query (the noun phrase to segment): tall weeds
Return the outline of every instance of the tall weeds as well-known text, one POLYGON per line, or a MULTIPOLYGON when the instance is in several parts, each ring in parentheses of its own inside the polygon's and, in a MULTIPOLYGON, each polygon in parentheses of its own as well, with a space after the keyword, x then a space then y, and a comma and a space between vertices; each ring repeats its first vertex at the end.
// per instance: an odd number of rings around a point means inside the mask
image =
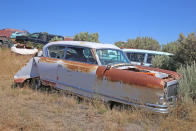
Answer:
POLYGON ((185 102, 192 102, 190 101, 194 102, 196 99, 196 64, 195 62, 191 65, 187 65, 186 67, 182 67, 182 66, 178 69, 178 73, 182 76, 181 80, 179 82, 179 95, 181 99, 185 102))
MULTIPOLYGON (((180 105, 175 108, 167 117, 159 115, 155 115, 146 112, 142 110, 131 110, 127 109, 117 110, 116 109, 110 110, 109 107, 102 102, 95 100, 89 103, 89 100, 79 102, 72 96, 69 97, 62 94, 64 93, 48 93, 43 91, 35 90, 30 89, 27 84, 24 88, 11 88, 13 81, 13 76, 32 56, 24 56, 18 55, 11 53, 9 49, 4 49, 0 51, 0 130, 71 130, 85 130, 89 131, 112 130, 116 131, 127 130, 168 130, 192 130, 196 129, 196 104, 188 104, 184 102, 180 105)), ((195 63, 193 68, 192 66, 184 68, 179 71, 184 76, 180 83, 186 82, 186 86, 180 85, 180 88, 182 92, 181 97, 183 93, 182 86, 186 89, 184 92, 187 92, 187 96, 191 96, 192 88, 188 88, 194 86, 195 76, 195 63)))

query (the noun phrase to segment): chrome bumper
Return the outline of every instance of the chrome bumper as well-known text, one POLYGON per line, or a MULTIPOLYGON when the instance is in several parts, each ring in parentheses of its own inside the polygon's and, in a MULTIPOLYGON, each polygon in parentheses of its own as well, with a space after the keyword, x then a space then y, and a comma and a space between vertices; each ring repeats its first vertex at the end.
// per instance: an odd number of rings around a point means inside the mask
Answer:
POLYGON ((143 109, 150 112, 154 113, 163 114, 168 114, 170 112, 171 106, 172 108, 175 104, 175 102, 171 102, 167 103, 167 105, 155 104, 147 103, 143 105, 132 103, 128 103, 126 104, 131 105, 137 107, 141 109, 143 109))
POLYGON ((167 105, 160 105, 147 103, 146 105, 145 103, 145 108, 149 110, 150 111, 157 113, 165 114, 169 113, 169 106, 167 105))

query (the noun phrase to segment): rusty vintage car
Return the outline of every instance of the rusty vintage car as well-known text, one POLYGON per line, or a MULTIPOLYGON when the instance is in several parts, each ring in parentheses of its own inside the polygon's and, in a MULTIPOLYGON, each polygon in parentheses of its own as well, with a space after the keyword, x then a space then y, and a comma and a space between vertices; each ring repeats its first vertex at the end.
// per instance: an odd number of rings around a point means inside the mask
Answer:
POLYGON ((42 53, 34 57, 20 70, 14 75, 14 83, 22 83, 29 79, 36 81, 36 87, 38 87, 42 84, 48 86, 72 92, 81 96, 92 98, 98 97, 102 99, 106 102, 116 102, 148 109, 154 112, 163 113, 168 113, 171 104, 176 101, 177 92, 179 75, 175 72, 155 68, 138 66, 138 65, 131 65, 128 59, 121 49, 111 44, 105 44, 89 42, 71 41, 60 41, 49 43, 44 46, 42 53))

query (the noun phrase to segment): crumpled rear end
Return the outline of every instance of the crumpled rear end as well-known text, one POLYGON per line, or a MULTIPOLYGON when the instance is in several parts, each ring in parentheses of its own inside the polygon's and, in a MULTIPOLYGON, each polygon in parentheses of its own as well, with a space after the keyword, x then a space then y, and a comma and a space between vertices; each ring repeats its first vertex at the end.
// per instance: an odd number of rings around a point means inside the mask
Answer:
POLYGON ((26 80, 30 78, 34 78, 39 76, 38 70, 36 62, 38 60, 35 60, 40 58, 33 57, 35 58, 31 58, 29 62, 17 72, 14 76, 14 82, 17 83, 22 83, 26 80))

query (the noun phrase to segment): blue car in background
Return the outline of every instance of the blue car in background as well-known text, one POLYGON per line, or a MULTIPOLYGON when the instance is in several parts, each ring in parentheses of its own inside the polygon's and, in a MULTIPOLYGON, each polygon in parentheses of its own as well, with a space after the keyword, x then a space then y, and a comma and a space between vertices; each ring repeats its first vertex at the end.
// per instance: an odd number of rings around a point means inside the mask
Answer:
POLYGON ((15 39, 17 35, 18 36, 22 36, 27 35, 27 32, 23 31, 25 32, 13 32, 10 37, 10 38, 15 39))

